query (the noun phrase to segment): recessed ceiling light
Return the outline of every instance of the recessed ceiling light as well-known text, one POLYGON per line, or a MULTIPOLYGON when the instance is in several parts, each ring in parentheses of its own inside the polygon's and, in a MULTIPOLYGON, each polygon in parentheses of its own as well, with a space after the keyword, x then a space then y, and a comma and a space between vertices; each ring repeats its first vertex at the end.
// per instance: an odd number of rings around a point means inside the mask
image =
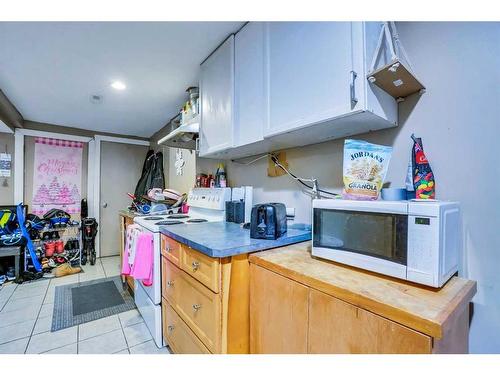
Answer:
POLYGON ((119 81, 115 81, 111 83, 111 87, 117 90, 124 90, 126 89, 126 85, 123 82, 119 81))
POLYGON ((101 104, 103 100, 103 96, 98 94, 91 94, 89 98, 91 103, 96 104, 101 104))

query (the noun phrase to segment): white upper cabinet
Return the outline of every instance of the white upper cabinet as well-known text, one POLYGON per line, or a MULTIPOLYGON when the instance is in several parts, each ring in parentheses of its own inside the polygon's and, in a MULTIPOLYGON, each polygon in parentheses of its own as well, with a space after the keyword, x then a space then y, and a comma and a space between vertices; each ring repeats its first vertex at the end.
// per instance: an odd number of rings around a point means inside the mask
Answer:
POLYGON ((261 22, 250 22, 243 27, 235 36, 235 147, 247 145, 263 140, 263 130, 265 119, 265 112, 266 106, 264 92, 265 83, 264 76, 264 30, 265 24, 261 22))
POLYGON ((350 94, 350 73, 352 66, 351 22, 268 22, 266 26, 266 43, 267 93, 269 105, 265 136, 271 136, 310 125, 351 111, 350 94))
POLYGON ((249 22, 234 37, 230 38, 202 64, 201 85, 202 121, 200 139, 200 155, 218 158, 236 158, 276 150, 311 144, 396 126, 397 122, 397 103, 391 96, 366 80, 367 68, 375 49, 381 23, 345 22, 249 22))
POLYGON ((208 155, 231 148, 234 144, 234 36, 232 35, 201 64, 200 88, 201 108, 201 116, 199 152, 200 156, 208 155))

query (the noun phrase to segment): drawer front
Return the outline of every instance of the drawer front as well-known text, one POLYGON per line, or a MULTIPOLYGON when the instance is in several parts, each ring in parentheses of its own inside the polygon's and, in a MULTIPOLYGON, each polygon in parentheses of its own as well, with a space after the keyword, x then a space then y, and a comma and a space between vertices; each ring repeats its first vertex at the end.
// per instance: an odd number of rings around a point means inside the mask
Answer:
POLYGON ((181 256, 182 248, 182 244, 164 235, 161 235, 161 251, 162 255, 168 259, 177 266, 180 267, 181 256))
POLYGON ((221 327, 221 300, 219 294, 214 293, 199 282, 181 270, 164 258, 165 277, 174 283, 169 287, 167 286, 164 296, 178 314, 210 351, 216 353, 220 351, 221 327))
POLYGON ((174 301, 178 301, 180 296, 178 284, 182 274, 182 271, 166 258, 162 256, 162 297, 174 303, 174 301))
POLYGON ((219 293, 220 287, 220 258, 211 258, 197 251, 187 247, 184 247, 181 256, 181 268, 193 277, 216 293, 219 293))
POLYGON ((203 344, 182 320, 165 299, 163 299, 162 302, 163 337, 175 354, 206 354, 211 353, 203 344))

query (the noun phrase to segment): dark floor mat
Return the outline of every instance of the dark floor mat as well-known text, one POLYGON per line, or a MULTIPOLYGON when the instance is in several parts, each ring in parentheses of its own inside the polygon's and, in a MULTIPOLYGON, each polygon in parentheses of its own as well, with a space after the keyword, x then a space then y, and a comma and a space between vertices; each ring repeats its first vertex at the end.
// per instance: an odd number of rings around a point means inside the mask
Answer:
POLYGON ((73 315, 78 315, 88 313, 122 304, 124 304, 124 300, 113 281, 107 281, 101 283, 77 287, 71 289, 72 297, 73 315))
POLYGON ((56 331, 73 326, 85 323, 137 308, 132 297, 123 285, 120 277, 113 277, 60 286, 56 287, 51 331, 56 331))

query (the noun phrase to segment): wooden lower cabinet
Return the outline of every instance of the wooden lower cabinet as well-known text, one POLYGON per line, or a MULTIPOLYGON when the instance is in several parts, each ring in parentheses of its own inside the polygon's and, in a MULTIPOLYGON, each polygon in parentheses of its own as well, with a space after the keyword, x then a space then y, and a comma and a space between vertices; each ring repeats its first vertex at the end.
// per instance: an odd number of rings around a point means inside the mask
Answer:
POLYGON ((336 354, 361 353, 408 353, 412 354, 425 353, 432 353, 432 338, 426 335, 304 285, 262 267, 251 264, 250 335, 250 352, 259 354, 268 353, 293 354, 298 353, 336 354))
POLYGON ((212 352, 220 352, 221 326, 221 302, 219 294, 214 293, 196 280, 178 268, 167 259, 163 257, 163 267, 167 281, 164 284, 172 283, 170 286, 166 285, 164 296, 172 308, 174 308, 182 318, 191 328, 196 335, 212 352))
POLYGON ((165 299, 162 299, 162 317, 163 335, 165 339, 169 344, 174 353, 193 354, 206 354, 210 352, 189 328, 165 299))
POLYGON ((251 319, 250 324, 250 353, 307 353, 307 341, 308 299, 309 289, 303 285, 292 281, 286 278, 262 268, 252 266, 250 284, 251 296, 250 315, 251 319))
POLYGON ((381 354, 388 353, 430 353, 432 349, 432 341, 430 337, 396 323, 321 292, 310 288, 309 293, 308 342, 308 353, 377 353, 381 354))
POLYGON ((163 333, 164 339, 175 353, 249 353, 249 263, 247 254, 224 258, 211 258, 183 245, 172 239, 162 235, 162 299, 163 333), (176 333, 176 328, 167 328, 172 325, 180 327, 176 333))
POLYGON ((468 353, 469 325, 469 304, 477 290, 477 282, 454 276, 441 288, 435 289, 361 270, 312 256, 310 241, 250 254, 250 343, 251 353, 442 353, 468 353))

